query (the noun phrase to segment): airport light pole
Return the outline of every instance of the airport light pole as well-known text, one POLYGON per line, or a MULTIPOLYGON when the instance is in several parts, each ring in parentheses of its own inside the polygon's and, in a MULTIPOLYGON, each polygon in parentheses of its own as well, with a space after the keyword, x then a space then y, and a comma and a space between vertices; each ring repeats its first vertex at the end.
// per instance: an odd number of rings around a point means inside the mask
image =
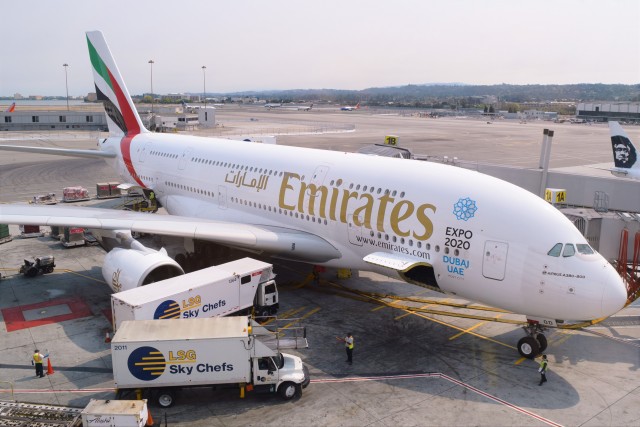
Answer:
POLYGON ((66 94, 66 99, 67 109, 69 112, 69 104, 68 89, 68 85, 67 70, 68 64, 64 62, 63 66, 65 70, 65 76, 66 94))
POLYGON ((204 103, 204 107, 206 110, 206 66, 202 65, 204 66, 201 67, 203 71, 203 93, 204 103))
POLYGON ((148 62, 150 65, 150 76, 151 90, 151 94, 152 108, 151 113, 153 116, 154 108, 154 102, 153 83, 153 66, 154 62, 153 60, 149 60, 148 62))

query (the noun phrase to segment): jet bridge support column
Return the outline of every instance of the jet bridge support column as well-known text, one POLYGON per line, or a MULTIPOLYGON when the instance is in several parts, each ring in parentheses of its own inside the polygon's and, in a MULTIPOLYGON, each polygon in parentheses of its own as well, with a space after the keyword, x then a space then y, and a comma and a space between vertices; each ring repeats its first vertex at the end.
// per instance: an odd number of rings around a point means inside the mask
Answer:
POLYGON ((627 304, 631 303, 640 297, 640 272, 638 268, 640 264, 640 232, 635 233, 633 255, 630 265, 628 261, 627 250, 629 238, 629 232, 626 228, 622 230, 620 240, 620 246, 617 264, 617 270, 627 287, 627 296, 628 294, 627 304))
POLYGON ((541 155, 540 160, 539 167, 542 171, 539 195, 542 198, 544 198, 547 181, 548 170, 550 158, 550 154, 554 130, 544 129, 543 134, 544 134, 543 139, 541 150, 541 155))

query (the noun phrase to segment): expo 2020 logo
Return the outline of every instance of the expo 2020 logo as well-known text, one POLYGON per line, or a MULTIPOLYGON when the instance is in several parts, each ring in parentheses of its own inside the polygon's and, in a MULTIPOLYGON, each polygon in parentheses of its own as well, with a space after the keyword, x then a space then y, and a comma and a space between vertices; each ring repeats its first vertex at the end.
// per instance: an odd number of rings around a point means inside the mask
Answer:
POLYGON ((477 209, 476 202, 468 197, 464 198, 460 198, 454 205, 453 212, 457 219, 466 221, 474 217, 475 213, 477 209))

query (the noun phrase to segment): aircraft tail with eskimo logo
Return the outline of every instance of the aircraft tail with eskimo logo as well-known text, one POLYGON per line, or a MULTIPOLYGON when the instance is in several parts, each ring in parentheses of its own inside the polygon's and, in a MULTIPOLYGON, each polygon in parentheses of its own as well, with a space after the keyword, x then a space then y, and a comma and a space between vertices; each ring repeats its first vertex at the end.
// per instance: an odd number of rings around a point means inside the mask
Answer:
POLYGON ((86 33, 90 59, 92 66, 97 98, 104 104, 110 134, 117 136, 127 136, 132 137, 138 134, 148 132, 144 126, 138 114, 118 68, 101 31, 91 31, 86 33))
POLYGON ((610 170, 613 175, 617 176, 640 179, 640 162, 638 159, 638 151, 626 133, 617 121, 610 121, 609 124, 614 162, 615 167, 610 170))

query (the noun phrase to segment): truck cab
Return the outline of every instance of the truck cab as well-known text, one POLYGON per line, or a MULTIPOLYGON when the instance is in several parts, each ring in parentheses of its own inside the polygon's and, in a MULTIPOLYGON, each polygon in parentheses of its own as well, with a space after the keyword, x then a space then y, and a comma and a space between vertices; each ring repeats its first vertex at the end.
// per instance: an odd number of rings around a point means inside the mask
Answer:
POLYGON ((269 280, 259 284, 255 297, 254 306, 258 316, 268 316, 277 313, 279 305, 278 293, 275 280, 269 280))
POLYGON ((284 353, 278 353, 274 356, 259 357, 253 358, 253 384, 256 391, 274 392, 277 391, 283 399, 288 400, 296 396, 301 394, 302 388, 306 388, 310 381, 308 370, 299 357, 284 353))

